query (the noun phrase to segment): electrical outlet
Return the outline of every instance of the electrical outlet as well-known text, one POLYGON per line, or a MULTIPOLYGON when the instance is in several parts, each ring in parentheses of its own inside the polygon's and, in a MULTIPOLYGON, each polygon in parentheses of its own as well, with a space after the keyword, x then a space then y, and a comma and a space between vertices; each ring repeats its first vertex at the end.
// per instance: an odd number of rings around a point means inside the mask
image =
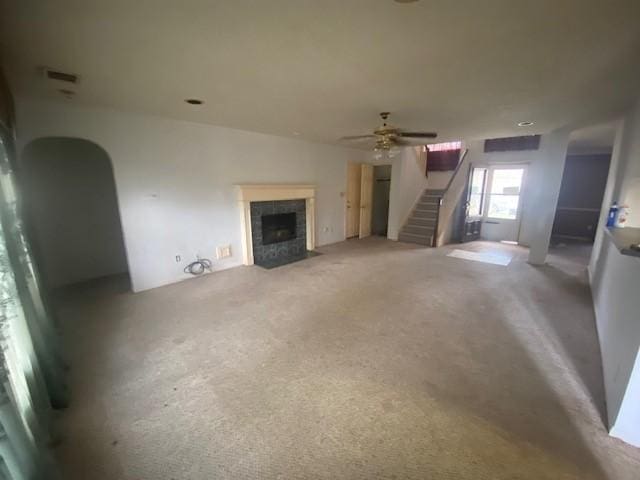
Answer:
POLYGON ((226 246, 221 246, 217 247, 217 249, 216 253, 217 259, 221 259, 231 257, 231 246, 229 245, 224 245, 226 246))
POLYGON ((181 262, 181 257, 180 255, 176 255, 175 257, 175 261, 178 263, 181 262))

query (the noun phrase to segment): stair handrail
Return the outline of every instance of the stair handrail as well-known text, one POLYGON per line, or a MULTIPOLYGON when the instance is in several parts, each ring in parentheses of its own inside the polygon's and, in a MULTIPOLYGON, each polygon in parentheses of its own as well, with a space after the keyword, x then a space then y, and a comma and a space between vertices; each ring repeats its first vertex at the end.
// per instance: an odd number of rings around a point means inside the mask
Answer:
POLYGON ((462 153, 461 155, 458 163, 441 196, 442 198, 445 195, 451 186, 455 178, 460 170, 466 156, 468 152, 468 149, 465 149, 462 153))
POLYGON ((441 206, 443 205, 443 201, 450 188, 459 172, 460 171, 465 158, 468 153, 468 148, 463 151, 461 155, 458 163, 453 173, 446 186, 442 191, 443 192, 439 195, 438 206, 438 212, 435 220, 433 237, 432 238, 432 246, 437 247, 438 238, 439 232, 438 232, 440 221, 441 206))

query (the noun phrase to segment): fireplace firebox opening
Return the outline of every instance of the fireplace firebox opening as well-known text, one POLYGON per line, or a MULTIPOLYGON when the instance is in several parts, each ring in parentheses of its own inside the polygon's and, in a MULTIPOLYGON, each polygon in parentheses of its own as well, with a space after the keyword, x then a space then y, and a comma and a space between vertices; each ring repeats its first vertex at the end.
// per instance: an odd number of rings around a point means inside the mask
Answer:
POLYGON ((263 245, 267 245, 282 242, 296 238, 296 212, 291 212, 289 213, 282 213, 278 214, 262 215, 262 241, 263 245))

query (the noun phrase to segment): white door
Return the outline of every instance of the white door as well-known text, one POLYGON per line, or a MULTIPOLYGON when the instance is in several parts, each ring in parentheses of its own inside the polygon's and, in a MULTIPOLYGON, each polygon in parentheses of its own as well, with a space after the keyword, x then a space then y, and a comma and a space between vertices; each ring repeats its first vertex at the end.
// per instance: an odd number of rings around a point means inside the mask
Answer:
POLYGON ((522 212, 522 203, 521 194, 526 172, 526 165, 512 165, 498 166, 489 166, 487 170, 486 188, 484 194, 481 234, 481 238, 494 241, 505 241, 518 242, 522 212))

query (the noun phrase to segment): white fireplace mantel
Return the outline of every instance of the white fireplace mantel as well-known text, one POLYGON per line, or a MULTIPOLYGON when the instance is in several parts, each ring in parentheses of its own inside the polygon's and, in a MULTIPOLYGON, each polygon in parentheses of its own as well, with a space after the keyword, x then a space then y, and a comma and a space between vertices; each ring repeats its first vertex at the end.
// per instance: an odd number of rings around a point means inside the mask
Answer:
POLYGON ((269 201, 302 199, 306 200, 306 236, 307 250, 314 250, 315 246, 315 185, 301 184, 240 184, 236 186, 241 209, 241 225, 242 231, 241 235, 243 251, 243 264, 248 265, 254 264, 251 224, 251 217, 250 202, 269 201))

